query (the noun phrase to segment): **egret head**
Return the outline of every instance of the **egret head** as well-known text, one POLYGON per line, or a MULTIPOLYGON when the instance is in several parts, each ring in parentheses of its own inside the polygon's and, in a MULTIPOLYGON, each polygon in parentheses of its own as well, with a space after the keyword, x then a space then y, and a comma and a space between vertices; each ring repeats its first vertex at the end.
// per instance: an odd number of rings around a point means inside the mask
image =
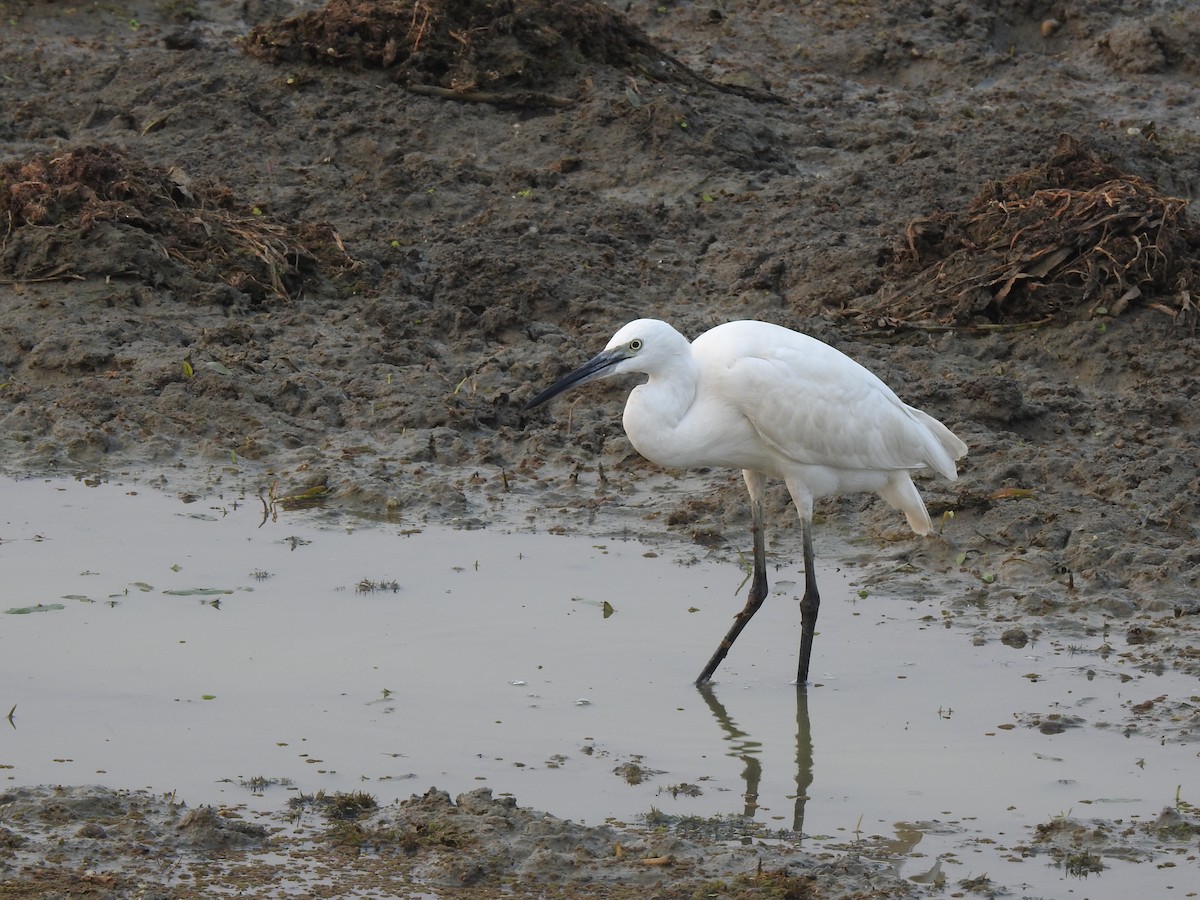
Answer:
POLYGON ((638 319, 623 326, 611 339, 605 349, 578 368, 568 374, 530 400, 522 410, 527 411, 543 404, 558 394, 574 387, 617 374, 632 373, 653 374, 668 365, 671 360, 689 347, 687 340, 668 323, 652 319, 638 319))

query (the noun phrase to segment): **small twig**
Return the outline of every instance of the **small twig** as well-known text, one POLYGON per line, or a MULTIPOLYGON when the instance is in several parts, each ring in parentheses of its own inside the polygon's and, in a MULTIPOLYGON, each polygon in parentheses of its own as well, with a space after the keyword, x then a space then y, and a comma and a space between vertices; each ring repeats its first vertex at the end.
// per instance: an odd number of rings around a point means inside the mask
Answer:
POLYGON ((425 34, 431 18, 434 13, 428 2, 416 2, 412 10, 412 18, 408 34, 411 45, 410 53, 416 53, 425 34), (418 26, 417 18, 419 13, 423 13, 423 17, 418 26))
POLYGON ((0 284, 9 285, 18 285, 50 282, 70 280, 87 281, 84 276, 74 273, 60 273, 37 277, 14 279, 0 279, 0 284))
POLYGON ((420 84, 409 84, 405 87, 411 92, 421 95, 462 102, 485 103, 507 107, 550 107, 563 108, 573 106, 576 101, 566 97, 531 91, 494 92, 488 91, 457 91, 436 86, 420 84))
POLYGON ((1045 326, 1055 321, 1054 316, 1049 316, 1033 322, 1005 323, 986 323, 966 325, 946 325, 914 321, 896 320, 896 328, 910 328, 930 332, 944 333, 957 332, 1004 332, 1029 330, 1045 326))

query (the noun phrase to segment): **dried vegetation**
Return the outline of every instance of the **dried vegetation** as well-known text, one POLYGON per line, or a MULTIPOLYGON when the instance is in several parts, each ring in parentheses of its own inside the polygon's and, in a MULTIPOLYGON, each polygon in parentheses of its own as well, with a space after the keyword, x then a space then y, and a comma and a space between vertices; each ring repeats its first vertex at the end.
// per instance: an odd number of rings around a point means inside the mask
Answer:
POLYGON ((547 90, 564 90, 563 79, 582 79, 591 65, 600 64, 662 81, 706 84, 717 89, 749 94, 744 89, 707 82, 673 57, 660 51, 643 32, 610 7, 595 0, 331 0, 321 9, 252 29, 243 46, 247 53, 274 63, 308 62, 365 69, 383 69, 411 91, 445 98, 510 106, 568 106, 574 99, 547 90))
POLYGON ((879 325, 931 327, 1009 327, 1042 324, 1081 316, 1118 315, 1135 302, 1152 307, 1182 322, 1195 323, 1200 285, 1200 228, 1188 219, 1186 200, 1164 195, 1150 181, 1118 170, 1074 138, 1063 135, 1047 162, 1002 181, 987 184, 964 211, 937 213, 908 223, 903 245, 896 251, 888 272, 891 288, 881 292, 874 307, 857 312, 879 325))
POLYGON ((238 201, 227 187, 197 185, 179 168, 158 169, 137 164, 110 146, 83 146, 62 153, 0 163, 0 273, 8 283, 70 279, 102 274, 106 277, 134 277, 153 284, 163 279, 162 263, 175 264, 201 282, 223 282, 257 302, 290 297, 324 264, 336 269, 350 265, 338 237, 331 227, 307 225, 293 229, 274 222, 238 201), (72 242, 97 239, 98 230, 106 225, 124 235, 136 237, 139 248, 147 237, 159 259, 148 259, 133 246, 112 255, 112 269, 102 273, 79 270, 79 256, 70 252, 72 242), (54 252, 43 251, 49 241, 54 252))

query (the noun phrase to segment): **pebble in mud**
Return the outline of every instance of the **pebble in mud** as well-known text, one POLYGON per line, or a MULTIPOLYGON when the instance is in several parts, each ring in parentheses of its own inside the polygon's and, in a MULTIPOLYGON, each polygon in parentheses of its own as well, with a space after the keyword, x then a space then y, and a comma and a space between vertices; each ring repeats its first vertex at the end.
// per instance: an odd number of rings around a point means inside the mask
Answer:
POLYGON ((1000 639, 1002 643, 1015 648, 1024 648, 1029 642, 1029 636, 1023 628, 1017 627, 1013 627, 1003 632, 1000 639))

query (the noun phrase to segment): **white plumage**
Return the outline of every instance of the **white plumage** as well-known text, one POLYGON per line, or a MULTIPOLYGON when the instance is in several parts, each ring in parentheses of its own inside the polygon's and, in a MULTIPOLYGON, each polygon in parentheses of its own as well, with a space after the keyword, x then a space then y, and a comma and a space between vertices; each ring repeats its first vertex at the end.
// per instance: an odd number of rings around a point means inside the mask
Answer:
POLYGON ((815 498, 870 490, 904 513, 914 532, 928 534, 932 524, 910 474, 928 468, 953 481, 957 476, 955 461, 967 453, 967 446, 938 420, 906 404, 874 374, 839 351, 811 337, 768 323, 738 320, 715 327, 690 343, 667 322, 639 318, 620 329, 601 353, 532 399, 525 409, 536 407, 564 390, 606 376, 643 372, 649 380, 631 390, 622 421, 632 445, 646 458, 667 468, 722 466, 742 469, 751 498, 755 551, 755 574, 748 603, 697 682, 707 681, 743 627, 765 599, 767 591, 762 533, 764 479, 768 476, 784 480, 802 519, 806 575, 799 682, 806 682, 819 599, 812 565, 811 524, 815 498))

